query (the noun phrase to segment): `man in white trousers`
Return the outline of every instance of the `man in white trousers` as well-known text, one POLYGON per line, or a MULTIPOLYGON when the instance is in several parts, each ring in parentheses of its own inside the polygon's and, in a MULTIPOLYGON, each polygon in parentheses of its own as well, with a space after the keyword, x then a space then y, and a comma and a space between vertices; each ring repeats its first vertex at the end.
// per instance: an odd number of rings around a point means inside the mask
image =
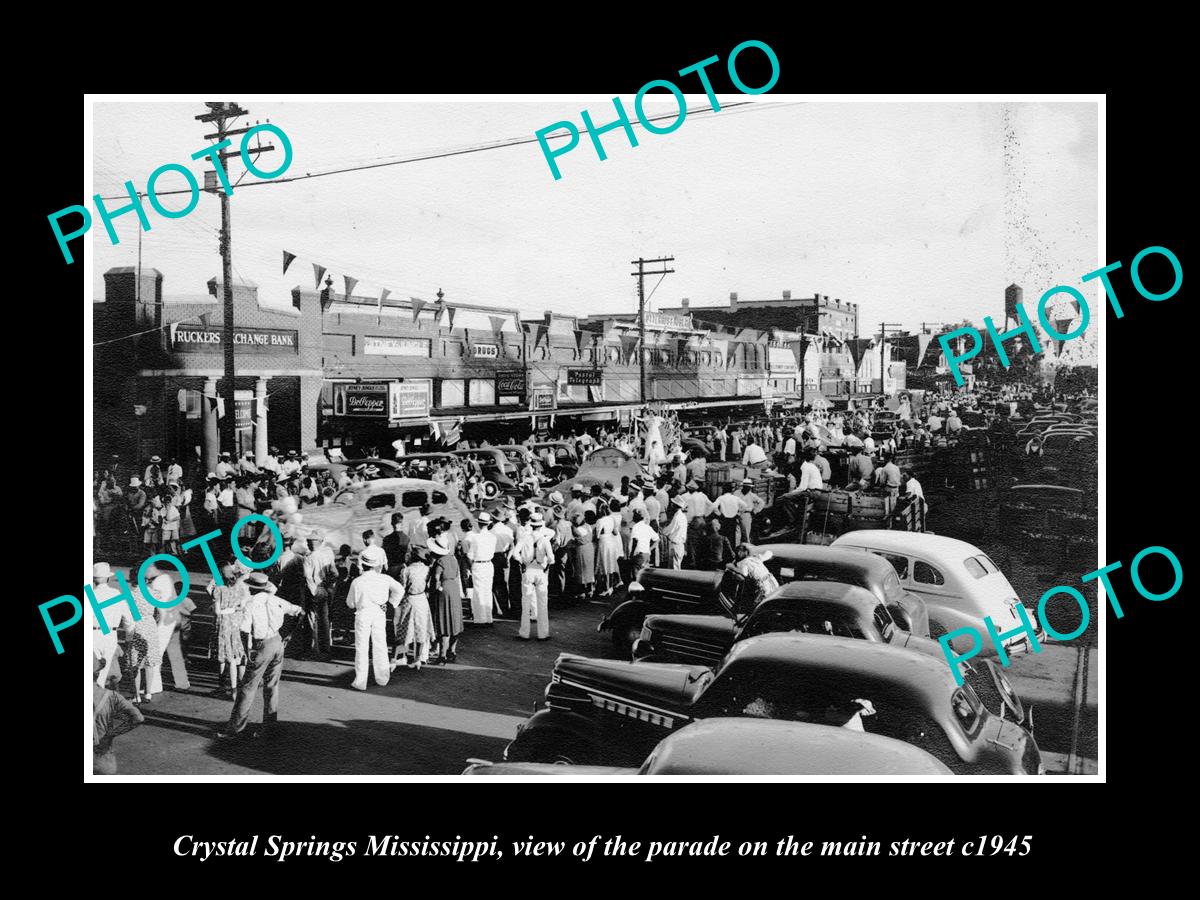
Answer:
POLYGON ((389 682, 391 670, 386 637, 387 604, 397 605, 403 600, 404 590, 400 583, 382 572, 387 563, 387 553, 380 547, 371 545, 364 548, 360 554, 361 574, 351 582, 346 602, 355 612, 355 677, 352 685, 355 690, 366 691, 368 679, 368 653, 377 685, 383 687, 389 682))
MULTIPOLYGON (((174 688, 179 691, 189 691, 190 685, 182 643, 182 629, 186 627, 190 616, 196 608, 194 601, 186 595, 176 604, 168 608, 157 608, 155 614, 157 622, 160 657, 159 664, 147 670, 150 672, 148 690, 151 695, 162 692, 162 662, 168 659, 171 665, 174 688)), ((159 602, 170 602, 176 593, 175 584, 171 576, 152 566, 147 569, 146 576, 149 588, 159 602)))
POLYGON ((470 599, 473 622, 478 625, 493 625, 493 598, 494 560, 497 550, 497 537, 489 528, 493 519, 487 511, 479 513, 477 529, 464 536, 464 547, 471 562, 471 585, 470 599))
POLYGON ((548 573, 554 561, 554 554, 552 546, 552 532, 546 528, 544 518, 541 513, 536 513, 531 517, 529 530, 524 532, 514 552, 522 570, 522 612, 517 640, 530 640, 531 622, 536 617, 538 640, 549 640, 548 590, 548 573))
MULTIPOLYGON (((118 604, 101 607, 101 616, 109 629, 106 635, 95 617, 93 619, 93 653, 103 658, 104 664, 96 678, 96 683, 101 687, 107 687, 109 678, 113 677, 119 681, 122 675, 118 661, 120 653, 118 630, 121 623, 122 613, 129 607, 118 604)), ((97 605, 122 593, 122 589, 111 583, 113 572, 108 562, 98 562, 93 567, 93 583, 91 594, 97 605)))

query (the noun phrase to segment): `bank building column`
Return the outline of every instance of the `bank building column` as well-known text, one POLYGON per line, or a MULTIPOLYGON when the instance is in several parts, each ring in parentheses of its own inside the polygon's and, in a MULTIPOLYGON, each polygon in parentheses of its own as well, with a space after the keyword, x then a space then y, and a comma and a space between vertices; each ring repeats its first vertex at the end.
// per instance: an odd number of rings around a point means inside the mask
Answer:
POLYGON ((203 449, 202 456, 205 473, 215 472, 219 457, 219 439, 217 405, 217 383, 216 378, 210 377, 205 379, 201 404, 203 429, 203 449))

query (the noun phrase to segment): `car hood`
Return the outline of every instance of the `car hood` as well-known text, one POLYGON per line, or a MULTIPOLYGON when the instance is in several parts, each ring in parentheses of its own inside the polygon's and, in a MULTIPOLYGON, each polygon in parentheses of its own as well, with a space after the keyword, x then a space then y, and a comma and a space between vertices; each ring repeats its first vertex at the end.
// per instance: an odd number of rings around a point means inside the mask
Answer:
POLYGON ((641 662, 637 663, 563 655, 556 664, 554 672, 556 680, 617 699, 656 706, 669 712, 689 707, 712 678, 712 671, 706 666, 641 662))
POLYGON ((725 616, 709 615, 679 615, 658 614, 647 617, 643 626, 656 633, 666 633, 677 637, 694 639, 705 643, 731 645, 734 640, 736 626, 733 620, 725 616))
POLYGON ((638 580, 644 589, 682 590, 690 594, 703 594, 710 593, 715 595, 724 577, 724 571, 652 568, 643 571, 638 580))

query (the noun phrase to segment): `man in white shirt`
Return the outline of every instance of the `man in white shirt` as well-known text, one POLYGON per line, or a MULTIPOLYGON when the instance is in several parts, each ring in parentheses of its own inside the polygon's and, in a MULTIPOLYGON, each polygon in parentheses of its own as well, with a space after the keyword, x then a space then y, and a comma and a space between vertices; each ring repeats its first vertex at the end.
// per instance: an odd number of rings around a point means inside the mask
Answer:
POLYGON ((797 491, 812 490, 818 490, 824 487, 820 471, 814 462, 816 454, 811 448, 804 452, 804 459, 800 468, 800 477, 797 487, 797 491))
POLYGON ((276 596, 272 585, 268 580, 261 591, 251 591, 250 599, 243 608, 242 634, 248 639, 250 648, 247 671, 239 683, 237 697, 228 723, 216 733, 219 738, 237 737, 247 728, 251 710, 261 682, 263 686, 264 703, 263 722, 264 734, 276 723, 278 716, 279 688, 284 658, 284 645, 279 632, 286 616, 302 614, 303 609, 276 596))
POLYGON ((220 453, 220 459, 216 466, 215 473, 218 477, 222 481, 238 473, 237 467, 233 463, 231 453, 227 451, 220 453))
POLYGON ((635 580, 639 572, 652 563, 659 539, 657 533, 646 520, 646 515, 644 507, 633 512, 633 523, 630 534, 631 556, 633 571, 633 576, 635 580))
POLYGON ((742 505, 740 516, 741 535, 740 542, 749 542, 751 538, 753 517, 765 508, 765 501, 752 491, 754 482, 750 479, 743 479, 741 492, 738 498, 742 505))
POLYGON ((368 685, 368 656, 377 686, 384 686, 389 682, 391 667, 389 661, 386 637, 387 605, 399 606, 404 597, 404 589, 400 583, 382 572, 387 563, 386 553, 381 547, 368 546, 358 555, 362 574, 351 582, 346 601, 347 606, 355 611, 355 676, 351 687, 364 692, 368 685))
POLYGON ((794 463, 796 457, 797 447, 797 442, 795 432, 787 438, 784 444, 784 453, 788 463, 794 463))
POLYGON ((699 485, 694 481, 689 481, 687 485, 687 492, 684 496, 689 521, 696 518, 705 518, 713 511, 713 503, 704 493, 699 490, 699 485))
POLYGON ((514 550, 514 556, 522 568, 522 612, 517 639, 529 640, 532 620, 537 619, 537 636, 539 641, 549 640, 548 591, 548 572, 554 561, 554 556, 551 541, 551 532, 546 528, 542 514, 536 513, 530 518, 530 527, 514 550))
POLYGON ((281 469, 280 463, 278 459, 278 448, 272 446, 268 453, 260 464, 260 469, 277 477, 280 473, 281 469))
POLYGON ((729 540, 731 548, 738 543, 737 536, 740 516, 744 505, 734 492, 734 484, 730 482, 724 486, 724 492, 713 504, 720 526, 721 534, 729 540))
POLYGON ((493 621, 493 583, 498 542, 497 534, 489 529, 492 523, 492 516, 485 511, 478 514, 477 529, 464 536, 464 549, 471 564, 471 585, 470 600, 473 623, 480 625, 491 625, 493 621))
POLYGON ((768 459, 765 450, 755 440, 751 439, 744 452, 742 458, 742 465, 746 466, 761 467, 767 465, 768 459))

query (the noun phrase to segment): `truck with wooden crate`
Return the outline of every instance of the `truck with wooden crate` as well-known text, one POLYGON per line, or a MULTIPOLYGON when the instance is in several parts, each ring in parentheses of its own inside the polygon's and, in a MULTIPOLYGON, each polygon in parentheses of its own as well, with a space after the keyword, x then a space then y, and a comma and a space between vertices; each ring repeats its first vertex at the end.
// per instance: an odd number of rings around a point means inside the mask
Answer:
POLYGON ((819 490, 794 491, 780 495, 756 518, 753 537, 755 543, 785 542, 817 544, 829 544, 841 534, 862 529, 888 529, 923 532, 925 528, 925 506, 923 498, 893 495, 887 491, 866 490, 852 491, 828 488, 819 490))

